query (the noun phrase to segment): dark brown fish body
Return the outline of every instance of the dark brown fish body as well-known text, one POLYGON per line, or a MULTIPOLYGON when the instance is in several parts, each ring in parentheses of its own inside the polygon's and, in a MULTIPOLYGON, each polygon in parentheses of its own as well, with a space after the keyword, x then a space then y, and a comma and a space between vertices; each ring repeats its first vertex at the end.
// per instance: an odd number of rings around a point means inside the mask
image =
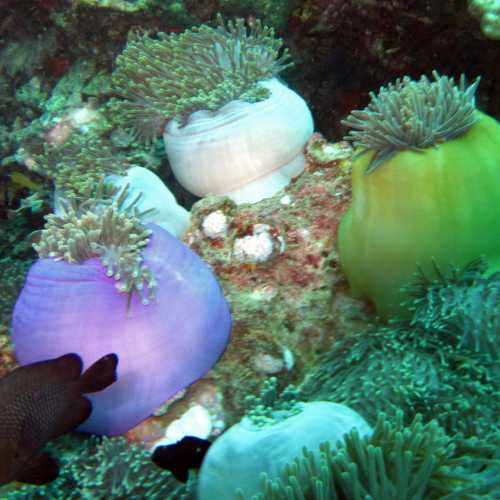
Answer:
POLYGON ((173 444, 164 446, 158 446, 155 450, 152 456, 152 460, 157 466, 170 471, 178 481, 186 483, 188 479, 188 473, 190 469, 199 469, 208 450, 211 445, 210 441, 192 436, 184 436, 181 440, 173 444))
POLYGON ((48 441, 73 430, 89 417, 92 410, 91 402, 82 394, 99 391, 113 383, 116 379, 117 356, 113 354, 107 355, 96 362, 82 374, 82 362, 78 354, 68 354, 61 357, 24 366, 16 369, 0 380, 0 485, 16 480, 36 484, 43 484, 56 478, 58 473, 57 462, 49 455, 40 452, 48 441))

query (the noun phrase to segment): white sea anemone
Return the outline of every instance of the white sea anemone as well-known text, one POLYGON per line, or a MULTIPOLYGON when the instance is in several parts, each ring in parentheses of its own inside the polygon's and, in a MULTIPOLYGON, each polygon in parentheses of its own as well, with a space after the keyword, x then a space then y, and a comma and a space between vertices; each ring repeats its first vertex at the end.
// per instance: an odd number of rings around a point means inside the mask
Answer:
POLYGON ((278 73, 291 65, 289 53, 271 28, 254 19, 247 22, 242 18, 225 23, 219 15, 216 26, 203 25, 189 29, 180 34, 159 33, 155 36, 132 34, 123 53, 118 57, 113 79, 117 95, 109 104, 115 120, 138 137, 148 142, 163 132, 166 151, 174 173, 180 183, 189 191, 201 197, 210 193, 228 195, 237 203, 258 201, 275 193, 303 170, 305 162, 302 151, 313 130, 313 121, 309 109, 301 97, 277 80, 278 73))
POLYGON ((199 196, 204 196, 210 193, 230 196, 236 203, 255 202, 272 195, 287 185, 291 179, 303 171, 305 164, 303 149, 313 132, 313 119, 306 103, 301 97, 278 80, 274 78, 260 84, 270 91, 270 96, 262 101, 251 103, 240 100, 231 101, 216 112, 198 111, 191 114, 186 125, 181 127, 176 120, 170 121, 165 128, 164 139, 167 154, 174 173, 179 182, 189 191, 199 196))

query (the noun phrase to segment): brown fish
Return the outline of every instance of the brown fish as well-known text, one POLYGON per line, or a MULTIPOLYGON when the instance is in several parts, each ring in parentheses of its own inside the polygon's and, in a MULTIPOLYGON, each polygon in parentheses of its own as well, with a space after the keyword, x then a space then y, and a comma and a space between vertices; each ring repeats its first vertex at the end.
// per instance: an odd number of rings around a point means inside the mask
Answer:
POLYGON ((117 380, 116 371, 118 360, 117 354, 108 354, 97 361, 82 374, 83 363, 79 355, 71 353, 54 359, 47 360, 20 367, 0 379, 0 486, 14 480, 33 484, 45 484, 57 478, 59 471, 58 463, 51 455, 40 452, 48 441, 75 429, 91 415, 92 404, 83 394, 101 391, 117 380))

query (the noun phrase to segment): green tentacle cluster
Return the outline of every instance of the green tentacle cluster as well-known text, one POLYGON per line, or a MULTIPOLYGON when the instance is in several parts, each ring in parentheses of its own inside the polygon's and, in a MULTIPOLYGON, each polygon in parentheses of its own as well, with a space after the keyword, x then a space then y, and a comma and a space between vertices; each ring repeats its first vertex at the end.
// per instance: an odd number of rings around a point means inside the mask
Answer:
POLYGON ((435 418, 451 434, 461 432, 468 436, 479 435, 485 436, 491 432, 500 407, 499 386, 494 380, 492 370, 479 360, 459 350, 454 351, 436 339, 425 337, 422 332, 394 328, 379 330, 370 334, 361 333, 339 341, 324 358, 319 366, 311 371, 302 387, 303 399, 312 400, 322 399, 349 405, 372 423, 376 421, 377 415, 382 411, 392 416, 401 408, 409 415, 420 412, 427 421, 435 418))
POLYGON ((140 445, 128 442, 124 437, 108 438, 93 438, 83 440, 75 435, 67 435, 49 444, 49 450, 60 459, 61 472, 59 478, 45 486, 24 485, 15 490, 4 493, 2 497, 8 500, 62 499, 69 500, 85 500, 111 498, 116 499, 131 499, 148 498, 154 500, 186 500, 193 497, 190 493, 192 487, 189 482, 185 485, 179 483, 168 472, 157 467, 151 462, 150 453, 140 445))
POLYGON ((91 131, 85 134, 73 133, 64 144, 59 146, 55 145, 45 144, 43 153, 34 155, 35 165, 34 170, 52 179, 65 198, 73 200, 86 197, 90 191, 95 189, 103 175, 122 174, 126 171, 125 161, 110 144, 93 132, 91 131))
POLYGON ((478 259, 463 268, 452 267, 445 273, 435 264, 435 274, 438 278, 428 278, 421 272, 415 284, 407 288, 407 292, 413 297, 410 308, 414 312, 411 324, 439 336, 443 340, 453 347, 466 349, 475 353, 488 362, 498 361, 500 354, 500 272, 484 277, 488 267, 484 260, 478 259))
POLYGON ((247 407, 246 416, 251 419, 252 423, 259 426, 264 426, 268 424, 283 420, 302 411, 299 396, 299 391, 295 386, 291 385, 287 386, 282 392, 278 393, 278 382, 276 377, 272 377, 265 381, 258 396, 248 395, 245 399, 245 403, 247 407))
POLYGON ((500 461, 493 458, 495 447, 493 443, 488 445, 480 443, 473 439, 463 440, 460 436, 451 439, 435 421, 425 424, 419 414, 408 426, 404 425, 402 411, 393 420, 383 414, 379 416, 373 435, 368 438, 361 439, 356 431, 352 431, 338 447, 336 451, 332 451, 328 443, 321 445, 320 459, 316 461, 312 452, 305 449, 302 457, 285 467, 279 480, 271 480, 264 473, 262 493, 254 496, 251 500, 300 500, 305 498, 313 500, 363 500, 368 499, 376 500, 431 499, 455 498, 468 499, 491 498, 500 493, 500 461))
POLYGON ((116 287, 121 292, 128 293, 137 292, 145 304, 154 297, 157 284, 150 270, 145 266, 140 251, 149 244, 150 230, 143 226, 140 219, 144 214, 139 213, 135 207, 140 196, 125 207, 124 203, 127 196, 127 189, 124 189, 116 199, 102 198, 100 194, 79 204, 75 203, 63 202, 63 211, 62 215, 50 214, 46 217, 47 223, 42 233, 40 243, 33 245, 40 257, 52 258, 73 263, 81 263, 90 258, 99 257, 108 275, 116 280, 116 287))
POLYGON ((414 314, 407 322, 394 322, 389 326, 375 327, 370 331, 356 332, 338 340, 322 358, 319 364, 310 371, 301 387, 301 400, 328 400, 348 405, 363 415, 369 422, 374 423, 380 411, 393 416, 402 408, 408 416, 420 412, 427 422, 435 418, 449 435, 461 432, 466 436, 487 436, 500 430, 497 416, 500 412, 500 380, 498 366, 500 323, 499 297, 500 293, 500 276, 496 274, 484 279, 482 273, 485 263, 476 261, 461 269, 439 270, 440 279, 429 281, 421 278, 407 292, 414 296, 408 307, 414 314))
POLYGON ((10 321, 12 314, 12 310, 19 293, 24 283, 26 275, 32 263, 32 259, 16 259, 9 257, 0 258, 0 273, 1 277, 0 290, 0 325, 7 325, 10 321))
POLYGON ((268 90, 258 85, 259 81, 271 78, 290 64, 287 49, 281 53, 282 41, 274 37, 274 30, 264 25, 258 20, 247 23, 242 19, 224 23, 219 15, 217 28, 204 25, 192 28, 180 34, 159 33, 154 38, 146 34, 131 33, 125 49, 117 60, 113 81, 120 98, 112 101, 110 105, 117 121, 123 126, 132 130, 141 139, 150 140, 162 132, 162 127, 167 120, 175 118, 184 124, 190 113, 199 110, 217 110, 230 101, 240 99, 253 102, 268 98, 268 90))
POLYGON ((352 111, 342 124, 352 128, 345 140, 353 141, 354 146, 364 152, 372 149, 377 151, 365 173, 369 174, 399 151, 408 149, 417 151, 458 137, 466 132, 478 119, 475 113, 475 92, 479 84, 479 77, 470 86, 466 86, 465 75, 461 75, 459 84, 455 85, 454 79, 446 76, 441 76, 433 70, 434 81, 430 81, 424 74, 419 81, 413 81, 408 75, 380 89, 378 93, 370 92, 370 102, 365 109, 352 111))
POLYGON ((93 453, 91 449, 83 459, 83 464, 73 467, 73 476, 80 490, 86 495, 82 498, 145 498, 170 500, 186 498, 185 494, 187 489, 184 485, 180 484, 167 472, 158 468, 152 463, 150 458, 151 454, 138 444, 130 444, 124 437, 114 438, 104 438, 97 444, 93 453))

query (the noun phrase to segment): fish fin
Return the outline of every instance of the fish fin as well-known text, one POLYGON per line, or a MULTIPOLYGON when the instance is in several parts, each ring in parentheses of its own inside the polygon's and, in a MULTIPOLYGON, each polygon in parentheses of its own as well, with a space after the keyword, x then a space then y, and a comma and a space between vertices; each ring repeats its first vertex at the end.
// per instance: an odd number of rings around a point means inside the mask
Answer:
POLYGON ((48 361, 47 363, 52 362, 52 369, 54 377, 60 377, 54 381, 61 381, 59 382, 76 380, 80 377, 83 367, 83 363, 81 357, 75 353, 70 353, 48 361))
POLYGON ((53 431, 50 438, 53 439, 70 432, 74 430, 86 420, 88 419, 92 411, 92 404, 90 400, 78 394, 77 398, 70 398, 67 402, 67 408, 61 412, 60 416, 57 420, 53 422, 53 431))
POLYGON ((180 482, 185 483, 188 481, 189 474, 189 470, 185 467, 179 466, 172 466, 165 470, 168 470, 173 475, 176 480, 180 482))
POLYGON ((180 482, 185 483, 188 481, 189 472, 187 468, 182 468, 172 467, 171 471, 175 479, 180 482))
POLYGON ((199 438, 194 436, 185 436, 182 441, 186 447, 187 444, 191 448, 192 458, 190 469, 199 469, 201 466, 205 456, 207 454, 208 450, 212 444, 212 442, 206 439, 199 438))
POLYGON ((117 376, 116 371, 118 363, 118 357, 114 352, 101 358, 89 367, 82 375, 80 381, 81 393, 91 393, 103 390, 117 380, 117 376))
POLYGON ((188 473, 190 469, 199 469, 208 450, 211 445, 209 440, 204 439, 193 436, 184 436, 181 440, 171 445, 157 446, 151 458, 154 464, 159 467, 170 471, 178 481, 186 482, 188 478, 188 473))
POLYGON ((49 483, 57 478, 59 474, 59 465, 57 460, 47 453, 42 453, 30 461, 27 466, 23 469, 21 473, 16 476, 16 481, 37 485, 41 485, 49 483))

